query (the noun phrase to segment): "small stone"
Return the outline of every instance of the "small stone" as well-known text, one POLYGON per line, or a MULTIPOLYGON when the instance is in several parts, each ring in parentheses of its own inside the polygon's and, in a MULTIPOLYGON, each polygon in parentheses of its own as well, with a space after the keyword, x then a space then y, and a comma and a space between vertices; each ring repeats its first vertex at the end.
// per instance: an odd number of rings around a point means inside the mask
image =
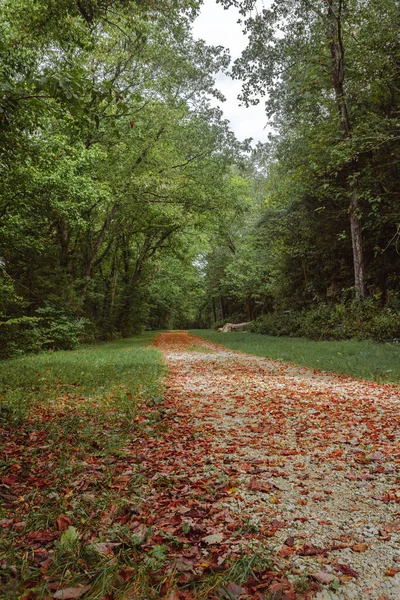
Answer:
POLYGON ((371 461, 384 461, 386 458, 385 454, 384 454, 380 451, 375 451, 375 452, 368 454, 365 456, 366 460, 371 461))

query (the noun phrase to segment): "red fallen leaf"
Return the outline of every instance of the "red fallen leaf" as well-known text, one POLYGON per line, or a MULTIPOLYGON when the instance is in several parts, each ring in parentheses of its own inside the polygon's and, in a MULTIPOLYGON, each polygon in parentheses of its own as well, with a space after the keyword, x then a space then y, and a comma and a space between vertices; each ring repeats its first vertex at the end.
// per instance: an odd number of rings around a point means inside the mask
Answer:
POLYGON ((10 476, 2 479, 3 484, 5 484, 9 486, 11 486, 15 484, 17 480, 16 476, 10 476))
POLYGON ((241 466, 241 469, 247 471, 251 470, 252 468, 252 466, 247 463, 243 463, 241 466))
POLYGON ((394 522, 392 523, 388 523, 382 526, 382 530, 387 533, 392 533, 396 532, 400 530, 400 522, 394 522))
POLYGON ((69 528, 68 527, 73 525, 71 518, 65 515, 61 514, 57 519, 56 521, 59 531, 64 531, 69 528))
POLYGON ((368 545, 365 543, 361 543, 352 546, 353 551, 363 553, 361 552, 365 552, 368 548, 368 545))
POLYGON ((269 590, 270 592, 275 594, 286 590, 287 588, 287 583, 281 582, 275 582, 271 584, 269 590))
POLYGON ((325 549, 316 547, 312 545, 308 545, 306 544, 301 548, 299 548, 296 553, 302 556, 313 556, 321 554, 322 555, 326 555, 328 551, 325 549))
POLYGON ((335 568, 336 568, 342 573, 346 575, 350 575, 351 577, 358 578, 358 573, 348 565, 340 563, 335 563, 335 568))
POLYGON ((91 585, 82 586, 84 585, 80 585, 73 588, 66 588, 62 590, 59 590, 52 595, 55 600, 68 600, 75 599, 80 597, 88 591, 91 587, 91 585))
POLYGON ((393 568, 389 568, 385 571, 385 575, 388 576, 394 576, 398 573, 400 572, 400 568, 392 567, 393 568))
POLYGON ((116 577, 119 581, 121 583, 127 583, 134 577, 136 572, 134 568, 129 567, 121 569, 117 574, 116 577))
POLYGON ((251 480, 249 486, 248 484, 248 489, 252 491, 260 491, 265 493, 269 493, 272 489, 270 484, 269 483, 258 480, 254 477, 251 480))
POLYGON ((278 519, 273 519, 270 524, 272 528, 276 531, 278 531, 278 530, 286 527, 286 523, 276 520, 278 519))
POLYGON ((40 530, 38 531, 33 531, 28 533, 25 537, 28 540, 34 542, 49 542, 59 538, 60 537, 60 533, 51 531, 40 530))
POLYGON ((284 543, 285 543, 285 545, 289 547, 293 547, 294 545, 294 541, 295 541, 293 536, 289 536, 284 543))
POLYGON ((277 553, 280 557, 285 558, 295 552, 294 548, 292 548, 288 546, 283 546, 277 553))

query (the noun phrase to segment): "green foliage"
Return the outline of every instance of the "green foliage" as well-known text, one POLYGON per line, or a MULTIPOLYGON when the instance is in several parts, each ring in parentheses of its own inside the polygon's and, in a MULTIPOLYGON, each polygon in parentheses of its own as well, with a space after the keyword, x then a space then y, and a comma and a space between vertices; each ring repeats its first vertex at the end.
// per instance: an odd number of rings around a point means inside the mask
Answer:
POLYGON ((44 350, 72 349, 82 342, 86 343, 94 340, 94 328, 88 319, 76 317, 66 314, 63 310, 50 306, 35 310, 38 316, 32 317, 25 316, 11 319, 0 322, 0 358, 6 358, 21 354, 35 353, 44 350))
MULTIPOLYGON (((360 295, 360 283, 355 284, 354 258, 363 259, 366 275, 367 295, 381 295, 381 305, 389 309, 391 296, 399 294, 398 253, 400 211, 398 184, 400 148, 397 132, 399 125, 399 83, 397 29, 399 24, 398 6, 394 0, 374 0, 368 4, 355 0, 347 3, 297 0, 289 3, 274 2, 268 10, 255 12, 255 1, 220 0, 226 6, 235 5, 240 9, 249 44, 233 68, 234 75, 243 80, 242 98, 246 103, 257 102, 265 96, 267 113, 273 120, 275 130, 268 145, 255 155, 256 171, 264 176, 264 204, 259 213, 259 221, 246 229, 242 224, 241 233, 249 248, 252 262, 246 262, 245 275, 250 279, 255 264, 264 274, 256 284, 254 313, 276 311, 276 317, 265 316, 265 326, 269 331, 299 333, 298 314, 304 309, 309 315, 301 317, 308 335, 317 337, 322 327, 325 336, 334 335, 335 312, 325 308, 325 304, 339 303, 345 290, 352 288, 360 295), (338 81, 337 62, 331 54, 339 48, 339 38, 345 58, 338 81), (358 247, 355 243, 355 222, 361 229, 358 247), (350 228, 349 214, 357 216, 350 228)), ((241 274, 241 260, 229 266, 225 261, 218 277, 222 283, 229 272, 231 282, 241 274)), ((380 317, 382 336, 391 336, 393 318, 386 312, 380 317)), ((229 290, 228 309, 232 313, 242 293, 238 288, 229 290)), ((344 337, 360 333, 366 328, 360 322, 356 327, 348 326, 344 337)), ((380 339, 377 325, 364 334, 380 339)))
POLYGON ((378 341, 394 341, 400 339, 400 312, 389 308, 382 308, 377 299, 369 299, 363 302, 356 300, 348 304, 329 305, 325 304, 320 304, 314 308, 307 309, 302 311, 277 311, 271 314, 264 315, 255 321, 252 327, 252 331, 268 335, 279 336, 299 336, 314 340, 370 339, 378 341))
POLYGON ((199 231, 210 228, 214 217, 226 208, 231 194, 224 180, 239 147, 218 110, 211 108, 209 96, 220 96, 214 88, 214 76, 230 62, 222 47, 209 47, 191 37, 190 24, 198 5, 196 1, 176 0, 166 8, 166 3, 128 0, 108 3, 40 0, 34 5, 28 0, 6 0, 0 3, 1 39, 0 82, 0 166, 2 183, 0 202, 0 316, 8 324, 7 347, 3 354, 52 348, 71 348, 88 335, 88 320, 99 337, 127 336, 148 326, 161 327, 195 323, 202 298, 202 275, 193 266, 197 253, 199 231), (13 320, 33 315, 40 311, 40 325, 27 321, 19 324, 13 320), (176 274, 184 269, 188 276, 180 278, 176 274))

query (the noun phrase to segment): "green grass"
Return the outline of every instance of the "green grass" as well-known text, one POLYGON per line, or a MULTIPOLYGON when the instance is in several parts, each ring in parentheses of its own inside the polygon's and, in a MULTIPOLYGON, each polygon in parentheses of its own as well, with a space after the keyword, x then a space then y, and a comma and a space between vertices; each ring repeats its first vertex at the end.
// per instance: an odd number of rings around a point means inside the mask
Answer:
POLYGON ((72 351, 51 352, 0 362, 0 479, 5 483, 0 488, 0 564, 0 586, 6 599, 33 598, 52 598, 53 589, 90 585, 90 590, 84 597, 99 598, 118 589, 119 598, 123 598, 126 586, 120 576, 127 569, 144 579, 157 562, 143 551, 134 535, 123 523, 127 511, 138 510, 143 500, 142 486, 147 477, 141 472, 139 460, 128 447, 138 437, 157 438, 162 426, 163 375, 166 371, 161 355, 155 348, 147 348, 157 334, 150 333, 127 340, 87 347, 72 351), (111 541, 117 544, 115 554, 99 552, 93 544, 111 541), (130 480, 121 487, 118 483, 118 474, 133 468, 130 480), (40 538, 43 533, 55 535, 55 539, 40 538), (66 520, 59 526, 60 516, 66 520), (30 535, 39 536, 36 542, 30 535))
POLYGON ((259 334, 234 332, 235 333, 222 333, 210 330, 194 330, 190 333, 220 344, 231 349, 272 359, 290 362, 324 371, 350 375, 356 378, 360 378, 383 382, 400 383, 400 345, 380 343, 369 341, 346 340, 342 341, 311 341, 303 338, 273 337, 259 334))
POLYGON ((127 391, 132 394, 142 394, 147 397, 159 395, 160 378, 164 371, 159 352, 154 348, 144 348, 154 340, 156 333, 148 332, 135 338, 97 345, 82 347, 73 351, 59 351, 21 357, 0 362, 0 419, 14 416, 19 421, 24 419, 35 405, 51 404, 57 398, 71 394, 88 397, 92 400, 106 396, 125 395, 127 391))

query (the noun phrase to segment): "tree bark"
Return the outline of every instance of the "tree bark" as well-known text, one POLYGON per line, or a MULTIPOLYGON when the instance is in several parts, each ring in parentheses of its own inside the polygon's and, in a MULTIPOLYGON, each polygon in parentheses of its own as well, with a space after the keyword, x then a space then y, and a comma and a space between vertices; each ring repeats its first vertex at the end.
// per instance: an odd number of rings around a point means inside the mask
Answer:
POLYGON ((214 296, 212 299, 212 309, 213 311, 214 325, 217 321, 217 317, 215 301, 214 296))
POLYGON ((222 320, 226 319, 225 318, 225 311, 224 300, 222 296, 220 298, 221 319, 222 320))
MULTIPOLYGON (((336 102, 340 116, 344 140, 351 140, 351 125, 344 87, 345 75, 345 52, 342 34, 342 24, 343 0, 328 0, 328 14, 330 49, 331 51, 333 83, 336 102)), ((366 296, 365 272, 361 221, 361 208, 359 203, 356 177, 356 162, 354 159, 349 166, 349 175, 348 179, 351 189, 351 195, 349 207, 350 226, 352 245, 355 288, 357 296, 363 300, 366 296)))

